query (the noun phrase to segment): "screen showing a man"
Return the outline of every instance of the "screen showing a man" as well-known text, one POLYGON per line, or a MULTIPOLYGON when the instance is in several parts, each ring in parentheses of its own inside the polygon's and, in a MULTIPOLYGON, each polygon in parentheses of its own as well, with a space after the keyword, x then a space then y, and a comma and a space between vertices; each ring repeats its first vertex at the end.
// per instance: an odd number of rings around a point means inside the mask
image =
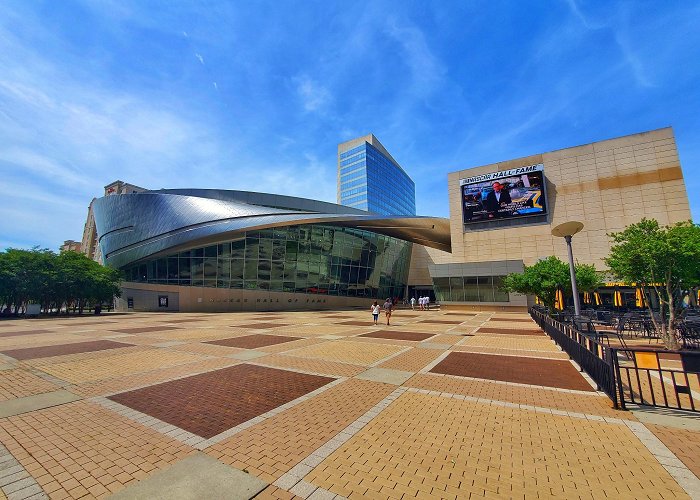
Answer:
POLYGON ((543 168, 541 164, 488 174, 484 174, 461 180, 462 207, 464 224, 507 218, 516 218, 526 216, 547 214, 543 168))
POLYGON ((506 211, 512 202, 507 186, 499 182, 494 182, 492 185, 492 191, 487 195, 486 202, 486 209, 489 218, 499 218, 506 211))

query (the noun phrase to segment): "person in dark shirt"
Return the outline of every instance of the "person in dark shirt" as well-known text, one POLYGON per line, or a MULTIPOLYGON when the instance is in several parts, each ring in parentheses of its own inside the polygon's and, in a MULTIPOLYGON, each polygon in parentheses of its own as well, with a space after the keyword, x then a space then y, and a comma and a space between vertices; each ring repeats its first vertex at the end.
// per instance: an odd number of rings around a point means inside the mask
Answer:
POLYGON ((509 205, 512 201, 509 193, 505 185, 497 181, 492 184, 493 191, 489 192, 486 198, 486 208, 489 218, 498 218, 502 216, 499 210, 509 205))

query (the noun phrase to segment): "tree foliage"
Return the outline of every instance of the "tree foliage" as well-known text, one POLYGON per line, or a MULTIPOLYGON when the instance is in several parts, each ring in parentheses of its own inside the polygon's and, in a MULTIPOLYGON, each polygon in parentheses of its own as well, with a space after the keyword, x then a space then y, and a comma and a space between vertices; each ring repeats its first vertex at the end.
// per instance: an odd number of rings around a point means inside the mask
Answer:
MULTIPOLYGON (((523 273, 511 273, 504 278, 502 287, 505 291, 538 296, 550 310, 554 307, 556 292, 560 287, 565 294, 572 295, 569 266, 553 255, 545 259, 541 260, 532 266, 525 266, 523 273)), ((575 269, 578 289, 580 292, 591 291, 601 285, 600 276, 593 265, 583 264, 576 264, 575 269)))
POLYGON ((120 296, 121 271, 103 266, 82 254, 68 251, 57 254, 51 250, 35 248, 31 250, 17 249, 10 248, 0 254, 0 303, 2 310, 16 314, 29 303, 39 303, 45 311, 54 311, 58 314, 64 307, 66 311, 72 308, 82 313, 85 307, 89 307, 106 302, 111 302, 114 296, 120 296))
POLYGON ((609 234, 613 242, 610 254, 605 261, 613 275, 622 282, 635 283, 646 288, 656 295, 661 308, 659 317, 652 316, 666 346, 671 349, 677 349, 679 344, 676 323, 682 310, 683 292, 700 285, 700 227, 690 221, 681 222, 668 226, 662 226, 655 220, 644 219, 638 223, 630 225, 623 231, 609 234))

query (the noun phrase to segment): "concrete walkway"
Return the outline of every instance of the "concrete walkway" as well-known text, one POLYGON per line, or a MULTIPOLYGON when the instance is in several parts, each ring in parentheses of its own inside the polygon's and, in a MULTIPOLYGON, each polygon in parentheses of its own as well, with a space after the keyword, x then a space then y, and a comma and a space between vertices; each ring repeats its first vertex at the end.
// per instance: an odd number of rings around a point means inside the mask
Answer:
POLYGON ((1 321, 0 331, 0 498, 235 498, 413 498, 700 498, 700 427, 697 415, 640 408, 619 412, 525 314, 507 313, 397 310, 390 325, 374 325, 369 311, 271 313, 105 315, 98 317, 1 321))

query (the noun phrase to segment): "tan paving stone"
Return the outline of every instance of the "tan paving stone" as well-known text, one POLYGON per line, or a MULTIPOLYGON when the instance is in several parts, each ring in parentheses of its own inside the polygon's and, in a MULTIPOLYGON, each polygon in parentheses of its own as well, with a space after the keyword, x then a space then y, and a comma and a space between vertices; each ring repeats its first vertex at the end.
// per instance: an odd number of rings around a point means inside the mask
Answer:
POLYGON ((653 424, 645 424, 645 426, 651 430, 686 466, 694 474, 700 478, 700 432, 696 431, 681 429, 653 424))
POLYGON ((56 390, 58 386, 35 375, 23 369, 13 369, 9 370, 0 371, 0 401, 4 401, 16 398, 39 394, 56 390))
POLYGON ((207 449, 206 453, 232 466, 244 469, 268 482, 273 482, 301 461, 394 390, 395 386, 363 380, 351 379, 332 388, 307 401, 303 402, 240 433, 207 449))
POLYGON ((359 342, 340 340, 335 342, 329 342, 319 345, 301 348, 289 353, 295 356, 324 359, 332 361, 361 365, 368 365, 376 362, 393 354, 400 352, 404 348, 397 346, 379 343, 359 342))
POLYGON ((524 386, 502 383, 486 380, 469 379, 460 377, 441 376, 432 374, 417 374, 404 384, 406 386, 473 397, 568 411, 587 414, 614 417, 624 419, 636 420, 630 412, 619 411, 612 409, 612 402, 606 397, 596 394, 569 393, 556 390, 548 390, 533 386, 524 386))
POLYGON ((498 334, 478 334, 474 336, 466 338, 462 345, 467 346, 474 346, 513 350, 534 350, 548 352, 560 352, 556 345, 547 337, 521 336, 513 336, 498 334))
POLYGON ((0 338, 0 350, 7 350, 17 348, 34 347, 48 345, 56 345, 81 342, 85 342, 85 337, 83 336, 66 333, 44 333, 36 335, 26 335, 10 337, 0 338))
POLYGON ((409 351, 402 353, 395 357, 379 365, 382 368, 418 372, 431 362, 441 355, 443 350, 414 348, 409 351))
POLYGON ((190 375, 227 367, 241 363, 243 361, 227 358, 214 358, 180 365, 127 375, 114 379, 91 381, 72 386, 71 391, 77 394, 88 397, 117 393, 148 385, 151 385, 190 375))
POLYGON ((352 377, 366 370, 365 366, 361 366, 345 363, 315 359, 304 358, 292 355, 279 354, 281 355, 271 355, 254 361, 254 363, 273 367, 293 369, 311 373, 316 373, 347 377, 352 377))
POLYGON ((589 488, 591 478, 595 477, 597 489, 611 498, 620 498, 621 490, 627 489, 650 498, 666 497, 687 498, 685 493, 633 434, 625 426, 585 421, 497 406, 424 395, 407 393, 401 396, 366 427, 326 459, 304 479, 308 482, 345 496, 378 494, 396 498, 406 494, 413 496, 446 497, 447 489, 454 495, 474 494, 499 497, 526 496, 533 476, 537 477, 537 490, 563 497, 589 488), (412 479, 394 493, 405 473, 412 479))
POLYGON ((137 470, 146 474, 175 462, 194 452, 190 447, 102 408, 92 403, 81 401, 0 420, 0 441, 35 478, 45 478, 41 481, 55 489, 50 494, 52 498, 64 498, 84 494, 82 487, 100 498, 108 493, 104 490, 115 491, 137 478, 137 470), (82 483, 88 476, 94 479, 90 488, 86 488, 82 483), (98 482, 106 488, 95 488, 98 482), (136 466, 136 470, 132 467, 127 470, 129 464, 136 466))
POLYGON ((531 357, 549 359, 569 359, 569 355, 562 351, 527 350, 512 349, 508 349, 493 347, 489 347, 467 344, 465 345, 453 346, 452 350, 459 352, 468 352, 488 354, 495 354, 525 357, 531 357))
POLYGON ((157 349, 152 349, 133 353, 110 355, 106 353, 103 357, 82 361, 74 361, 43 366, 42 370, 58 378, 74 383, 78 383, 103 379, 118 376, 131 374, 135 372, 147 371, 162 367, 188 363, 201 360, 201 356, 184 353, 173 352, 157 349))

